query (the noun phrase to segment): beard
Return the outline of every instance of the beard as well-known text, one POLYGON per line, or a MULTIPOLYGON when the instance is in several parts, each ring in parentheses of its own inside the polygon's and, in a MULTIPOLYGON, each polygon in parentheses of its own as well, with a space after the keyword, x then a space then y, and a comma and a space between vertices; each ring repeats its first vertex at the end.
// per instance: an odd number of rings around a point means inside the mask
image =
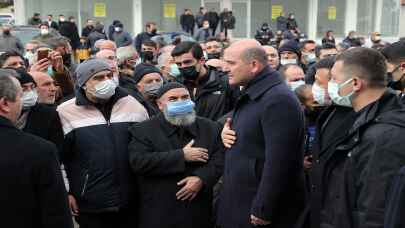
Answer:
POLYGON ((196 118, 196 112, 194 111, 185 115, 177 116, 169 116, 166 109, 164 109, 163 112, 165 119, 171 124, 178 127, 190 126, 191 125, 195 122, 196 118))

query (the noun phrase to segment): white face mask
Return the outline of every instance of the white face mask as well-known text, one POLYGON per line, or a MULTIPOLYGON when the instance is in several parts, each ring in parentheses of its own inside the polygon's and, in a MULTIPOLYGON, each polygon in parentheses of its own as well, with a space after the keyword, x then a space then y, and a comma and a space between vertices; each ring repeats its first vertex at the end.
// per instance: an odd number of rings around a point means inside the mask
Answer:
POLYGON ((339 93, 340 89, 344 86, 350 83, 353 79, 350 79, 345 82, 341 84, 339 84, 335 82, 330 81, 328 84, 328 91, 329 95, 333 102, 334 103, 337 105, 347 107, 352 107, 352 97, 354 93, 355 92, 352 92, 345 96, 341 96, 339 93))
POLYGON ((329 97, 327 97, 326 93, 327 93, 326 89, 325 89, 321 87, 316 83, 314 83, 312 87, 312 91, 314 99, 319 105, 324 106, 330 105, 330 101, 329 97))
POLYGON ((315 53, 307 53, 309 54, 304 54, 304 58, 306 62, 311 63, 316 62, 316 57, 315 53))
POLYGON ((119 27, 115 27, 115 32, 120 32, 121 30, 121 28, 119 27))
POLYGON ((42 34, 40 35, 45 35, 49 34, 49 30, 47 29, 41 29, 40 33, 42 34))
POLYGON ((299 87, 306 84, 305 83, 303 80, 299 80, 297 81, 293 81, 288 83, 288 84, 290 88, 293 92, 299 87))
POLYGON ((111 79, 107 80, 106 80, 99 83, 95 86, 95 90, 93 91, 89 91, 91 94, 97 98, 104 100, 107 100, 112 97, 115 93, 115 89, 117 88, 117 84, 111 79))
POLYGON ((28 92, 24 92, 22 97, 23 109, 28 109, 32 107, 36 104, 38 99, 38 95, 36 91, 34 90, 32 90, 28 92))
POLYGON ((293 64, 297 64, 297 60, 295 59, 281 59, 280 62, 281 65, 293 64))
POLYGON ((25 53, 24 58, 26 58, 28 61, 30 66, 31 65, 35 62, 35 54, 29 51, 25 53))

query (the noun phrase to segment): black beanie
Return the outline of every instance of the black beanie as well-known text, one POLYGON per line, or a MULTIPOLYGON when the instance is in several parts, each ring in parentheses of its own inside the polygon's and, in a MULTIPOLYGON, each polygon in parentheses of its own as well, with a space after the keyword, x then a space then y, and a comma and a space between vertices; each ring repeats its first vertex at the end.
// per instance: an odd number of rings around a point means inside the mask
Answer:
POLYGON ((291 52, 296 53, 299 58, 301 57, 301 51, 300 51, 298 42, 294 41, 296 40, 291 40, 283 44, 279 49, 279 53, 282 54, 280 53, 288 51, 291 52))
POLYGON ((163 86, 159 91, 157 95, 157 99, 158 98, 162 97, 165 93, 173 89, 182 88, 187 89, 184 85, 177 82, 170 82, 163 85, 163 86))
MULTIPOLYGON (((19 68, 17 69, 13 69, 18 73, 19 77, 17 78, 21 85, 28 83, 34 83, 36 86, 36 83, 32 76, 23 68, 19 68)), ((11 68, 6 68, 9 69, 11 68)))
POLYGON ((161 72, 153 65, 144 63, 142 63, 135 67, 134 73, 132 78, 135 82, 135 84, 139 83, 140 79, 141 81, 144 75, 152 73, 157 73, 161 75, 162 76, 161 72))

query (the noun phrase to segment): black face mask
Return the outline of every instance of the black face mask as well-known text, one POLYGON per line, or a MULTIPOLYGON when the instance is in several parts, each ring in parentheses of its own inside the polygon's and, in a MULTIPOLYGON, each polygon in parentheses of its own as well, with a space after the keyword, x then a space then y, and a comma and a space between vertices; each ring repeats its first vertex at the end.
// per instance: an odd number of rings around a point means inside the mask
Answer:
POLYGON ((190 81, 194 81, 198 78, 199 74, 196 69, 196 66, 191 66, 182 68, 179 69, 181 74, 184 78, 185 80, 190 81))
POLYGON ((402 81, 405 75, 402 75, 400 79, 398 81, 394 81, 393 78, 392 72, 388 72, 387 75, 387 82, 388 80, 387 87, 388 87, 394 90, 398 90, 401 91, 405 89, 405 83, 402 81))
POLYGON ((152 62, 154 59, 154 53, 150 51, 143 51, 145 52, 141 52, 141 58, 145 63, 145 61, 152 62))
POLYGON ((4 30, 3 33, 5 35, 10 35, 10 31, 8 30, 4 30))
POLYGON ((212 54, 207 54, 209 60, 210 59, 220 59, 220 53, 210 53, 212 54))
POLYGON ((69 54, 65 54, 63 55, 62 56, 63 62, 65 66, 70 67, 72 62, 71 61, 71 55, 69 54))

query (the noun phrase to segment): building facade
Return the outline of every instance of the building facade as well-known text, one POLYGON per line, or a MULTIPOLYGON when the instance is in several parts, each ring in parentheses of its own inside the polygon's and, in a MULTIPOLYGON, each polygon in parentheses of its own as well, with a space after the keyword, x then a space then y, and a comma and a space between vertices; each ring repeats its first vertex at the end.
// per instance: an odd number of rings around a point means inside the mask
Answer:
POLYGON ((394 39, 404 35, 405 31, 400 24, 405 15, 401 14, 401 0, 395 0, 67 0, 14 0, 17 24, 25 24, 35 11, 42 14, 44 18, 47 14, 71 16, 78 17, 79 27, 89 18, 102 22, 107 26, 111 24, 113 20, 117 19, 123 22, 127 30, 133 34, 143 31, 145 22, 152 21, 157 23, 160 31, 180 31, 179 19, 185 8, 190 8, 196 14, 200 6, 204 6, 209 10, 215 10, 219 12, 226 8, 231 9, 236 19, 236 26, 232 37, 239 38, 253 37, 256 31, 264 22, 269 23, 274 30, 276 26, 276 19, 283 11, 286 15, 294 13, 300 28, 310 39, 320 39, 327 30, 333 30, 337 37, 344 37, 350 30, 356 30, 362 35, 368 35, 374 31, 380 32, 383 37, 394 39))

